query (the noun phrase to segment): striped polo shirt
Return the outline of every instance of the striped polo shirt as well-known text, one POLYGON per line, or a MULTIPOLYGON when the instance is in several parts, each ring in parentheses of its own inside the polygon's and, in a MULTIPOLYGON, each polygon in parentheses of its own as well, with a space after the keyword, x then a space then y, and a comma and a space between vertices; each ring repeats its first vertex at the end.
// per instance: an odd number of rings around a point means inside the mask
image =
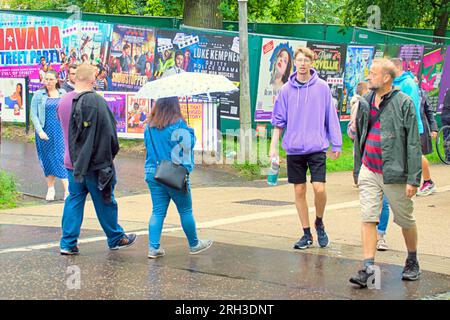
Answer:
POLYGON ((375 106, 375 101, 371 102, 370 115, 370 123, 372 126, 370 131, 369 131, 365 145, 365 148, 362 161, 367 168, 373 172, 377 173, 382 174, 382 156, 381 139, 380 122, 380 118, 378 118, 377 122, 373 124, 375 120, 378 110, 375 106))

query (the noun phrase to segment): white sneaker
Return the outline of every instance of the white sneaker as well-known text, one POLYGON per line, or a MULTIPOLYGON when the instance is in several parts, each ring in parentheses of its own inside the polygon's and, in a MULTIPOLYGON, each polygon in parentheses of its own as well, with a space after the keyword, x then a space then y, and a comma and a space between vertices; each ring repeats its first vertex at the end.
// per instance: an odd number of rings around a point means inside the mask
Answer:
POLYGON ((377 242, 377 247, 376 247, 378 251, 387 251, 389 248, 387 243, 385 239, 383 238, 379 238, 377 242))
POLYGON ((49 189, 48 187, 48 191, 46 197, 46 201, 54 201, 55 199, 55 189, 54 187, 50 187, 49 189))

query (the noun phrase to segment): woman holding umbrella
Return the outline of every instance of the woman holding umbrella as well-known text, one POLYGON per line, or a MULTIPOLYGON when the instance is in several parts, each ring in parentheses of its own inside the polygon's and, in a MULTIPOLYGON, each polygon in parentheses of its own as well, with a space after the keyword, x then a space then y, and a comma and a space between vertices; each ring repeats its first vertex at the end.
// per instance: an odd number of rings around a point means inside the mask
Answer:
POLYGON ((149 224, 149 250, 148 257, 154 259, 165 255, 165 251, 160 246, 160 239, 164 221, 170 201, 173 200, 177 207, 180 217, 182 226, 189 244, 190 254, 197 254, 209 248, 213 242, 209 240, 198 240, 192 206, 192 199, 189 180, 187 184, 187 192, 179 191, 162 184, 154 179, 157 166, 163 160, 168 160, 181 165, 190 173, 194 167, 194 157, 193 150, 195 143, 194 129, 188 127, 181 113, 179 102, 177 96, 167 98, 161 98, 157 100, 152 110, 149 122, 144 132, 146 150, 145 173, 145 179, 148 185, 151 195, 153 206, 152 215, 149 224))

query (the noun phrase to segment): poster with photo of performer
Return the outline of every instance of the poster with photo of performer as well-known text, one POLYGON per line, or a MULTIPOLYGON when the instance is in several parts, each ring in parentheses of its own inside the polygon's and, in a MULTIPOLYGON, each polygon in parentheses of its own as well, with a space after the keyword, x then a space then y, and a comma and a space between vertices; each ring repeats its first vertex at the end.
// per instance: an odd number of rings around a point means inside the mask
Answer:
MULTIPOLYGON (((155 54, 154 73, 154 78, 159 78, 176 74, 182 72, 194 72, 223 75, 239 87, 239 46, 238 37, 216 35, 190 34, 175 31, 163 30, 158 30, 157 35, 157 45, 155 54)), ((211 94, 211 96, 221 100, 220 113, 222 117, 239 120, 239 91, 231 93, 225 93, 211 94)))
POLYGON ((445 47, 425 46, 424 51, 422 66, 422 71, 420 77, 420 84, 421 88, 427 92, 432 109, 432 110, 436 110, 438 106, 439 102, 439 90, 441 86, 442 73, 444 64, 445 47))
POLYGON ((27 97, 26 88, 26 79, 22 78, 0 78, 0 103, 2 112, 1 117, 2 122, 26 123, 26 101, 27 97))
POLYGON ((150 103, 149 99, 144 99, 136 98, 136 95, 129 93, 127 96, 127 100, 126 104, 127 108, 127 132, 126 136, 132 138, 142 138, 144 131, 150 115, 150 103))
POLYGON ((326 81, 330 87, 332 94, 334 104, 338 113, 342 112, 342 116, 347 116, 347 110, 342 110, 343 91, 344 81, 344 72, 346 52, 346 45, 334 44, 314 43, 312 42, 307 45, 315 54, 315 59, 313 67, 316 69, 320 78, 326 81))
POLYGON ((149 28, 134 27, 121 25, 114 25, 113 31, 111 37, 110 49, 108 57, 109 74, 111 78, 111 91, 137 91, 147 82, 153 80, 153 70, 155 42, 155 29, 149 28))
POLYGON ((299 47, 306 47, 306 41, 288 40, 264 38, 262 44, 257 97, 255 116, 255 121, 271 121, 273 107, 278 93, 282 86, 287 82, 290 75, 295 72, 294 57, 295 50, 299 47))
POLYGON ((103 96, 107 102, 110 109, 115 117, 117 130, 118 133, 126 133, 127 123, 127 111, 126 105, 127 101, 127 97, 125 93, 105 92, 104 91, 103 96))

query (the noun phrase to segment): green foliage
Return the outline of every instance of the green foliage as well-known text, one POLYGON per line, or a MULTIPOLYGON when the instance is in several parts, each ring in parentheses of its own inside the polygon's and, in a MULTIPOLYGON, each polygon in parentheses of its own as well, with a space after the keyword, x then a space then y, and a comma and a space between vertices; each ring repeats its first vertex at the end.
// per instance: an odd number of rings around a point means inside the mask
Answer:
POLYGON ((367 21, 370 15, 366 9, 371 5, 376 5, 380 7, 381 13, 381 29, 391 30, 395 27, 436 28, 439 17, 450 10, 450 2, 447 0, 426 1, 422 0, 398 0, 394 1, 388 0, 346 0, 340 11, 343 17, 343 21, 347 25, 367 26, 367 21))
POLYGON ((0 209, 12 208, 17 206, 18 193, 16 186, 15 177, 12 175, 0 169, 0 209))

